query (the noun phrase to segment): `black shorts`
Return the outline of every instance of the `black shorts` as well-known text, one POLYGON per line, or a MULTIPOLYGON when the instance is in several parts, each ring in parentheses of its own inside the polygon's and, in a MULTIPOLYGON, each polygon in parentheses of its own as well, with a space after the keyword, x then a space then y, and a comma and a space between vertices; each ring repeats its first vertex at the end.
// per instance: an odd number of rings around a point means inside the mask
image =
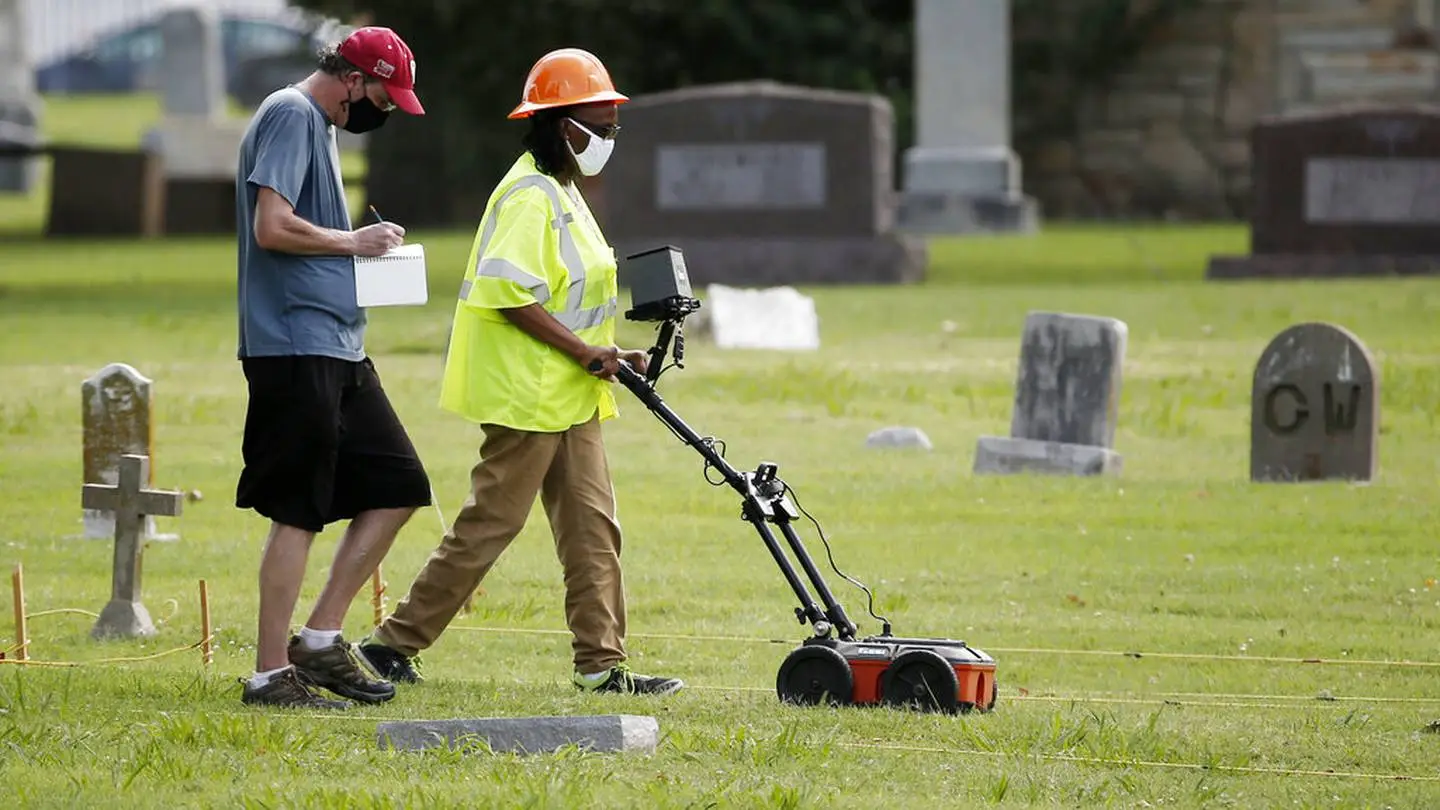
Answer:
POLYGON ((237 486, 236 505, 286 525, 318 533, 329 523, 352 518, 365 510, 428 506, 431 495, 429 479, 412 443, 389 402, 370 359, 355 362, 320 356, 280 356, 241 359, 250 394, 242 445, 244 466, 237 486))

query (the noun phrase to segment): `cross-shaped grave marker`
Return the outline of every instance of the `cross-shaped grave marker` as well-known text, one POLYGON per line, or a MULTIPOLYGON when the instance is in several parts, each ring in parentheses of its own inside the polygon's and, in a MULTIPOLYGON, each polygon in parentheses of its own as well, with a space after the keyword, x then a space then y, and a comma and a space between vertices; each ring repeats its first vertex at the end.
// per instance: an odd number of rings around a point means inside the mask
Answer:
POLYGON ((149 456, 126 454, 120 460, 117 485, 86 484, 83 489, 83 508, 108 511, 114 514, 115 540, 111 599, 102 611, 91 633, 93 638, 153 636, 156 632, 147 610, 140 601, 141 579, 142 532, 146 515, 177 516, 181 514, 183 498, 180 492, 145 489, 144 484, 148 479, 149 456))

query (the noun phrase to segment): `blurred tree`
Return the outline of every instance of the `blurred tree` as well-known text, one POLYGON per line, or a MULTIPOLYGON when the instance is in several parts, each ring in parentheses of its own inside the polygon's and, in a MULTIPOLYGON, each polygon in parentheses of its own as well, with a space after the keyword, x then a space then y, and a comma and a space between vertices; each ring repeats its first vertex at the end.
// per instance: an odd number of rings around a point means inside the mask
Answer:
POLYGON ((526 72, 540 55, 556 47, 579 46, 596 53, 607 65, 620 90, 632 96, 690 85, 761 78, 812 86, 883 93, 896 109, 897 144, 902 150, 911 140, 913 0, 626 0, 534 0, 494 2, 479 0, 293 0, 293 4, 344 19, 364 18, 395 29, 416 52, 418 90, 428 114, 420 121, 399 114, 371 137, 367 196, 389 217, 413 226, 475 225, 492 187, 517 156, 523 124, 504 118, 519 101, 526 72))

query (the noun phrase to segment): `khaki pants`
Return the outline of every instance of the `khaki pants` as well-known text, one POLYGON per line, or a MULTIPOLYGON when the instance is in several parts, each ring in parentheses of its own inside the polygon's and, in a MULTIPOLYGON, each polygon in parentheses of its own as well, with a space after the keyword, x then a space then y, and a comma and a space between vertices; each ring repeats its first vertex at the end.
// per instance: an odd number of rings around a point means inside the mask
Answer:
POLYGON ((524 525, 538 492, 548 517, 564 576, 566 620, 572 633, 575 668, 586 674, 602 671, 625 660, 626 612, 620 563, 621 531, 615 517, 615 502, 598 417, 560 433, 525 432, 486 424, 478 463, 471 472, 471 493, 439 547, 431 554, 406 596, 375 632, 376 640, 403 654, 412 656, 433 644, 524 525))

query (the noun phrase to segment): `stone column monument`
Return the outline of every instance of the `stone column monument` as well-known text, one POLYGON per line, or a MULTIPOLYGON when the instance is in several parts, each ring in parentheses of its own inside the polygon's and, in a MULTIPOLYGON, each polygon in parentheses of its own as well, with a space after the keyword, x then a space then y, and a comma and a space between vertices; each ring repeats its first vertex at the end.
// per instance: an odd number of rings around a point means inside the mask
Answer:
POLYGON ((1031 232, 1038 227, 1037 203, 1022 193, 1020 161, 1011 148, 1010 64, 1011 56, 1010 0, 916 0, 915 38, 916 144, 905 156, 899 228, 915 233, 948 234, 984 232, 1031 232))
MULTIPOLYGON (((26 38, 25 15, 25 0, 0 0, 0 65, 8 66, 0 74, 0 148, 35 145, 38 141, 38 128, 41 104, 35 91, 33 65, 26 38)), ((38 181, 39 160, 33 157, 0 155, 0 193, 29 193, 38 181)))

